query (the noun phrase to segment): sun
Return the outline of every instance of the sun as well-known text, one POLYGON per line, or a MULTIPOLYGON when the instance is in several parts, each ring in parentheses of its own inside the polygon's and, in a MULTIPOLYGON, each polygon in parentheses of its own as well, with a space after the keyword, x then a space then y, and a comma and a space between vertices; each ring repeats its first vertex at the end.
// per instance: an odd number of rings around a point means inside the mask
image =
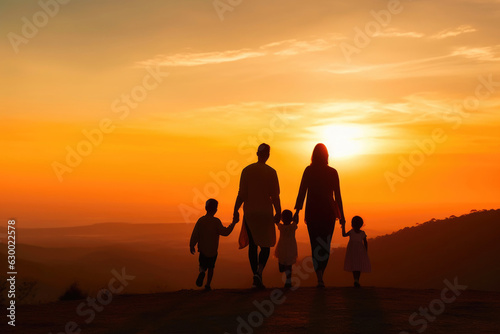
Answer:
POLYGON ((366 134, 362 126, 348 124, 350 125, 330 125, 322 127, 321 132, 321 137, 323 142, 327 147, 331 157, 339 159, 346 159, 365 153, 366 134))

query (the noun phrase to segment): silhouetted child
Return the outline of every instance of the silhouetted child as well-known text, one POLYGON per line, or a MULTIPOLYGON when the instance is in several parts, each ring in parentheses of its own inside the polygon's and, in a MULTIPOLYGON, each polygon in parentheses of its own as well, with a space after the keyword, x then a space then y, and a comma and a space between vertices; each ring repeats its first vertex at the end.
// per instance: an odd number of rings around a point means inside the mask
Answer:
POLYGON ((352 218, 351 224, 352 228, 349 232, 345 233, 345 224, 342 224, 342 236, 345 237, 349 236, 349 240, 346 251, 344 266, 344 270, 353 273, 354 282, 354 286, 358 288, 360 287, 359 279, 360 279, 361 272, 371 272, 371 266, 367 251, 367 237, 365 232, 360 229, 364 223, 362 217, 356 216, 352 218))
POLYGON ((211 283, 213 275, 215 263, 218 255, 219 235, 227 236, 233 231, 234 227, 238 220, 234 219, 232 223, 227 227, 224 227, 219 219, 214 216, 217 211, 218 203, 215 199, 208 199, 205 206, 206 211, 206 215, 199 218, 193 230, 190 241, 190 251, 193 255, 195 252, 195 245, 198 245, 199 257, 199 275, 196 281, 196 285, 202 287, 205 276, 205 272, 208 268, 208 275, 205 287, 206 290, 211 290, 211 283))
POLYGON ((293 213, 289 210, 283 210, 281 217, 283 224, 277 223, 278 228, 280 232, 280 235, 278 243, 275 249, 275 255, 278 259, 279 263, 279 270, 282 274, 284 272, 286 276, 285 288, 289 288, 292 287, 291 281, 292 271, 292 266, 296 261, 298 255, 297 250, 297 245, 295 237, 295 233, 297 228, 297 221, 293 221, 293 213))

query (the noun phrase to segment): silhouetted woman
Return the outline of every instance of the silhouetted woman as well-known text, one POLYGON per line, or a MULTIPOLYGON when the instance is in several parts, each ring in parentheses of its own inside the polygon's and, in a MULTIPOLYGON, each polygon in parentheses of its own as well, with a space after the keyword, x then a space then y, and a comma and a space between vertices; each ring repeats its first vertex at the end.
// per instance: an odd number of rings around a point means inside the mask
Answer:
POLYGON ((328 262, 330 253, 330 246, 336 219, 340 219, 341 222, 345 222, 338 174, 336 170, 328 165, 328 151, 325 145, 320 143, 315 146, 312 156, 310 166, 307 166, 303 174, 295 207, 296 210, 294 219, 298 220, 299 211, 302 209, 304 200, 307 194, 305 217, 311 245, 313 261, 318 281, 318 287, 324 287, 323 274, 328 262))

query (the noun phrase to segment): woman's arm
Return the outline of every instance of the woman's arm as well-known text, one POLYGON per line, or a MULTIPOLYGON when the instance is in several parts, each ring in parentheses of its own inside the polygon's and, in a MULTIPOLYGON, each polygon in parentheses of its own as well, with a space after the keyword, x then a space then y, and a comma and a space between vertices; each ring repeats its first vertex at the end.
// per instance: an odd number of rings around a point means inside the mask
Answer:
POLYGON ((349 234, 345 232, 345 223, 343 224, 341 224, 342 230, 342 235, 343 237, 347 237, 349 234))
POLYGON ((340 183, 338 173, 339 172, 335 171, 334 188, 335 201, 336 201, 341 214, 340 218, 340 222, 341 224, 345 224, 345 218, 344 214, 343 205, 340 187, 340 183))
POLYGON ((367 237, 366 239, 366 236, 363 240, 363 241, 366 251, 368 251, 367 237))
POLYGON ((294 221, 298 222, 299 218, 299 211, 302 210, 304 201, 305 199, 308 188, 308 169, 307 167, 304 171, 301 181, 297 198, 295 206, 296 211, 294 215, 294 221))

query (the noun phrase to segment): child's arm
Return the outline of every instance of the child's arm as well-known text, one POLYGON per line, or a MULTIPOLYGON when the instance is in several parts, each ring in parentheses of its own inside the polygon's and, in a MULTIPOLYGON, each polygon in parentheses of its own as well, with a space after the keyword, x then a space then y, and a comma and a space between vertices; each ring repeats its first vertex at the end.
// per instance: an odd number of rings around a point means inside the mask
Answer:
POLYGON ((368 251, 367 237, 365 235, 365 239, 364 237, 363 241, 366 251, 368 251))
POLYGON ((221 222, 220 221, 219 230, 219 234, 223 236, 228 236, 233 230, 235 226, 238 221, 238 219, 234 218, 232 223, 229 226, 225 227, 223 226, 221 222))
POLYGON ((199 239, 199 231, 198 224, 197 222, 193 230, 190 240, 190 250, 191 254, 194 254, 195 252, 195 245, 198 243, 199 239))

